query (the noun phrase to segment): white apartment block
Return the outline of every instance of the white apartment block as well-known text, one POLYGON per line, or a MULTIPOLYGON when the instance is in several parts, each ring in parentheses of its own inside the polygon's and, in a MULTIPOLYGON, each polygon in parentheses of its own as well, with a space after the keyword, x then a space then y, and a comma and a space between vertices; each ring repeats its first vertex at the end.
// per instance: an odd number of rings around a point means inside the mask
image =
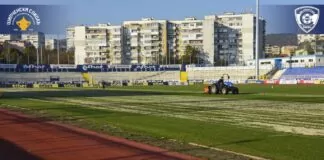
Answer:
POLYGON ((53 50, 58 48, 58 41, 55 39, 45 39, 45 48, 48 50, 53 50))
POLYGON ((19 40, 21 39, 21 35, 19 34, 0 34, 0 43, 2 43, 6 41, 19 40))
POLYGON ((75 52, 75 64, 121 64, 122 62, 123 51, 122 47, 123 39, 123 28, 120 26, 112 26, 109 24, 99 24, 96 26, 74 26, 74 35, 73 40, 75 52))
MULTIPOLYGON (((220 61, 225 61, 229 64, 236 64, 245 65, 247 60, 255 59, 255 46, 256 18, 254 14, 250 13, 237 14, 233 13, 226 13, 223 15, 210 15, 201 20, 193 18, 187 18, 178 21, 158 20, 151 18, 147 18, 137 21, 124 21, 122 26, 98 25, 100 26, 79 26, 67 28, 67 49, 75 48, 75 56, 77 64, 91 63, 128 64, 169 64, 174 62, 176 56, 179 60, 184 55, 186 46, 190 45, 199 49, 204 60, 204 63, 211 64, 216 64, 220 61)), ((260 58, 264 58, 265 20, 259 18, 259 51, 258 53, 260 58)))
POLYGON ((298 34, 297 36, 298 40, 298 44, 299 44, 306 41, 311 42, 316 40, 317 39, 324 40, 324 34, 298 34))
POLYGON ((169 42, 171 50, 176 51, 175 54, 178 57, 182 57, 180 56, 184 55, 186 46, 190 45, 198 49, 202 52, 203 52, 203 20, 198 20, 195 18, 191 17, 189 18, 185 18, 184 20, 180 21, 169 21, 169 25, 168 32, 173 33, 174 33, 172 37, 170 36, 169 42))
POLYGON ((32 44, 36 48, 46 47, 45 46, 45 37, 44 33, 40 32, 34 32, 30 33, 25 33, 21 35, 21 40, 26 41, 32 44))
MULTIPOLYGON (((231 13, 224 13, 226 14, 217 16, 217 23, 215 32, 216 33, 214 44, 217 44, 217 47, 215 55, 215 59, 223 59, 227 60, 230 64, 233 63, 242 65, 246 64, 247 60, 255 59, 256 55, 255 51, 256 43, 255 44, 256 38, 255 39, 256 31, 256 18, 254 14, 250 13, 239 14, 231 13)), ((259 49, 258 53, 260 58, 265 57, 264 51, 265 35, 265 20, 259 18, 259 49)))
POLYGON ((144 18, 140 21, 124 21, 123 25, 125 29, 124 36, 125 36, 124 47, 126 53, 125 62, 129 64, 156 64, 164 60, 161 58, 166 54, 167 50, 167 20, 155 20, 152 18, 144 18))
POLYGON ((74 41, 75 31, 75 27, 68 27, 66 30, 66 49, 69 50, 74 50, 74 41))

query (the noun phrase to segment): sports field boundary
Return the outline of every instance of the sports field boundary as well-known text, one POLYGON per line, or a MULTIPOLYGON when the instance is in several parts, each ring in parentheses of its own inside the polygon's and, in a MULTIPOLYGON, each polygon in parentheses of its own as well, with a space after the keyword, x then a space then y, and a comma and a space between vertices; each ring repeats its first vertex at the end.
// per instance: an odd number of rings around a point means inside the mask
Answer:
POLYGON ((100 141, 108 141, 126 146, 153 153, 153 154, 158 155, 164 156, 176 159, 189 160, 198 160, 199 158, 188 155, 182 154, 177 152, 169 151, 168 150, 153 146, 133 141, 129 140, 123 138, 99 133, 85 129, 65 124, 63 124, 53 121, 44 121, 43 119, 23 114, 18 112, 0 108, 0 113, 15 117, 29 121, 38 122, 44 124, 53 126, 61 130, 75 134, 78 134, 86 137, 90 137, 93 139, 100 141))

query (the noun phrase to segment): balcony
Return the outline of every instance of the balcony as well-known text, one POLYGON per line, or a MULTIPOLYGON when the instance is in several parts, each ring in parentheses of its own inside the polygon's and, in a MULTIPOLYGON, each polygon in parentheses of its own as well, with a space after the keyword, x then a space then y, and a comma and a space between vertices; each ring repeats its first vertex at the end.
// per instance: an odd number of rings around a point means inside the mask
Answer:
POLYGON ((152 37, 151 40, 160 40, 160 37, 156 36, 158 37, 152 37))
POLYGON ((131 45, 132 47, 136 47, 139 46, 139 43, 135 42, 137 43, 133 43, 132 41, 131 45))
POLYGON ((136 36, 140 33, 138 32, 131 32, 130 36, 131 35, 132 36, 136 36))
POLYGON ((121 39, 121 37, 115 37, 110 40, 116 41, 120 41, 121 39))
POLYGON ((119 43, 113 43, 112 42, 111 47, 120 47, 122 45, 119 43))
POLYGON ((151 32, 152 35, 159 35, 160 32, 156 31, 155 32, 151 32))
POLYGON ((86 34, 93 35, 105 35, 108 33, 105 31, 100 32, 96 31, 89 31, 87 32, 86 33, 86 34))
POLYGON ((154 46, 160 46, 160 43, 151 43, 153 47, 154 46))

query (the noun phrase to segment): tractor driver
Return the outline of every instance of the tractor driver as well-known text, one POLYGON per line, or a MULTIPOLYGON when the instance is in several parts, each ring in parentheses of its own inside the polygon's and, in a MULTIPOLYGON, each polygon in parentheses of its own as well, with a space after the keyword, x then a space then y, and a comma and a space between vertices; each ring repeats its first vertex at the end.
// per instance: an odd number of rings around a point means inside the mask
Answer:
POLYGON ((217 83, 219 88, 223 88, 224 84, 224 77, 222 76, 218 81, 217 83))

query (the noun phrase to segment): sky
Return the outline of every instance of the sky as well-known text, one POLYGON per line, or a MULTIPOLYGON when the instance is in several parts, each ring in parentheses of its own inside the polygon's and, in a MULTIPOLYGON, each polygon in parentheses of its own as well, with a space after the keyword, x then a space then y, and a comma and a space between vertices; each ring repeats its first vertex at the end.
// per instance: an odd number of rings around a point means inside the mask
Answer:
MULTIPOLYGON (((69 11, 66 15, 67 22, 67 26, 72 25, 88 24, 109 23, 113 25, 120 25, 122 21, 131 20, 139 20, 145 17, 152 17, 156 19, 181 20, 187 17, 195 17, 201 19, 206 15, 217 14, 234 11, 234 12, 255 11, 256 0, 178 0, 2 0, 0 4, 24 4, 28 5, 33 4, 44 4, 49 5, 53 4, 58 5, 66 5, 69 11)), ((260 5, 271 5, 294 4, 324 4, 323 0, 260 0, 260 5)), ((267 28, 267 32, 271 32, 271 28, 267 28)), ((64 34, 65 30, 61 32, 64 34)))

